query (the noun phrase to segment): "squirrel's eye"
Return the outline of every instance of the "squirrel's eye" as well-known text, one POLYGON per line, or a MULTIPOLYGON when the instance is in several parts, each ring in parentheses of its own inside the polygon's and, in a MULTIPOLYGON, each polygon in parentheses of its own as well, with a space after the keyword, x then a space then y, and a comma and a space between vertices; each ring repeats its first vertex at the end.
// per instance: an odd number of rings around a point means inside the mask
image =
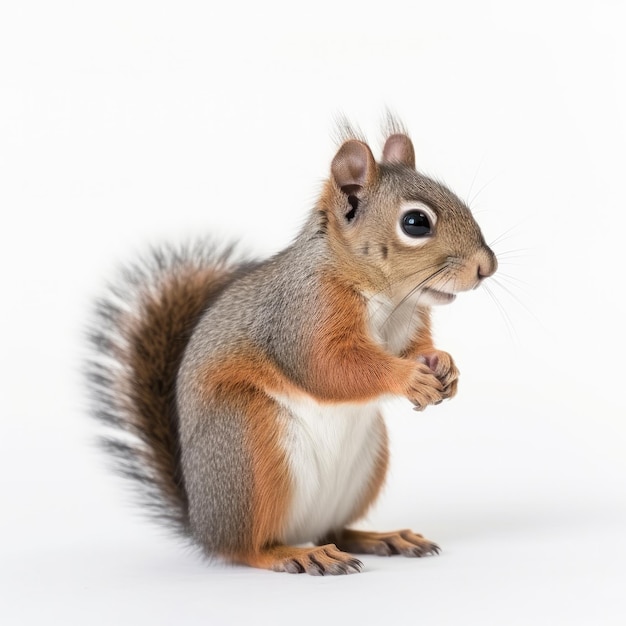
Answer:
POLYGON ((403 232, 411 237, 418 238, 430 235, 432 231, 429 217, 423 211, 416 210, 406 213, 402 218, 401 224, 403 232))

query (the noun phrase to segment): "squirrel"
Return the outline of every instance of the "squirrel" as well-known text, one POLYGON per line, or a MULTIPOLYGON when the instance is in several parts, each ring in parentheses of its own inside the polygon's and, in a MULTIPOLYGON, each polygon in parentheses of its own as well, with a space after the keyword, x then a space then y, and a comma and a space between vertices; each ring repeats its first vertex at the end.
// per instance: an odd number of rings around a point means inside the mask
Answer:
POLYGON ((438 545, 409 530, 379 533, 350 529, 350 525, 364 516, 382 488, 388 463, 388 440, 380 406, 386 398, 403 395, 418 411, 456 395, 459 372, 450 354, 435 348, 431 333, 431 306, 452 302, 458 293, 475 288, 496 271, 497 261, 466 204, 442 184, 416 171, 414 145, 402 126, 388 130, 380 163, 358 133, 345 138, 331 162, 330 174, 301 231, 287 248, 264 261, 246 261, 231 249, 210 242, 180 249, 162 248, 123 272, 123 277, 98 303, 91 333, 92 355, 87 368, 95 414, 111 427, 102 442, 116 458, 118 469, 134 480, 150 511, 206 554, 233 563, 278 571, 324 575, 356 573, 364 567, 354 554, 421 556, 440 553, 438 545))

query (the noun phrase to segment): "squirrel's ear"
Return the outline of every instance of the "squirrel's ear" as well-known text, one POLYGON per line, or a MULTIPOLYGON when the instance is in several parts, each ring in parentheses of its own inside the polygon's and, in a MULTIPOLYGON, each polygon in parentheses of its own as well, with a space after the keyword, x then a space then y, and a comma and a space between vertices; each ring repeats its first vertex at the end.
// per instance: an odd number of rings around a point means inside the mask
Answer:
POLYGON ((341 147, 333 159, 331 166, 331 173, 336 183, 344 193, 352 194, 365 187, 370 186, 378 177, 378 167, 371 151, 365 143, 357 140, 348 140, 341 147))
POLYGON ((409 137, 403 134, 393 134, 386 141, 383 151, 383 162, 390 163, 398 163, 415 168, 415 154, 413 145, 409 137))

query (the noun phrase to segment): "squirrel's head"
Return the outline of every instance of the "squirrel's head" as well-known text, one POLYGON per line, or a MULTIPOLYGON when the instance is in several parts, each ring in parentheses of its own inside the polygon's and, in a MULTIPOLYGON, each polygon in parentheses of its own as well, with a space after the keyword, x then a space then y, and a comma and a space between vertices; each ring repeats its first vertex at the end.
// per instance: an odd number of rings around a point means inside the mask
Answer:
POLYGON ((453 300, 456 293, 474 288, 497 270, 496 256, 485 242, 480 229, 466 204, 444 186, 416 171, 414 147, 409 137, 402 133, 393 133, 386 140, 381 161, 377 163, 368 145, 361 140, 351 139, 344 142, 332 161, 330 178, 318 206, 327 222, 326 232, 333 250, 339 255, 343 271, 348 271, 354 281, 369 290, 386 291, 400 297, 418 293, 420 304, 442 304, 453 300))

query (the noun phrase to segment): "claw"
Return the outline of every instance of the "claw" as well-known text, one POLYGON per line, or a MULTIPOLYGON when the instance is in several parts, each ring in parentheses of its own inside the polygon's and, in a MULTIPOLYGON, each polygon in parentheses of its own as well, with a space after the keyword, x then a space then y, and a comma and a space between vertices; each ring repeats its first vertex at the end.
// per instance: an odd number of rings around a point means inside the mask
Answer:
POLYGON ((294 559, 285 564, 285 571, 289 573, 293 573, 298 574, 306 572, 304 568, 297 560, 294 559))
POLYGON ((361 572, 364 566, 362 562, 357 559, 353 559, 348 562, 347 567, 348 570, 347 573, 357 573, 361 572))

